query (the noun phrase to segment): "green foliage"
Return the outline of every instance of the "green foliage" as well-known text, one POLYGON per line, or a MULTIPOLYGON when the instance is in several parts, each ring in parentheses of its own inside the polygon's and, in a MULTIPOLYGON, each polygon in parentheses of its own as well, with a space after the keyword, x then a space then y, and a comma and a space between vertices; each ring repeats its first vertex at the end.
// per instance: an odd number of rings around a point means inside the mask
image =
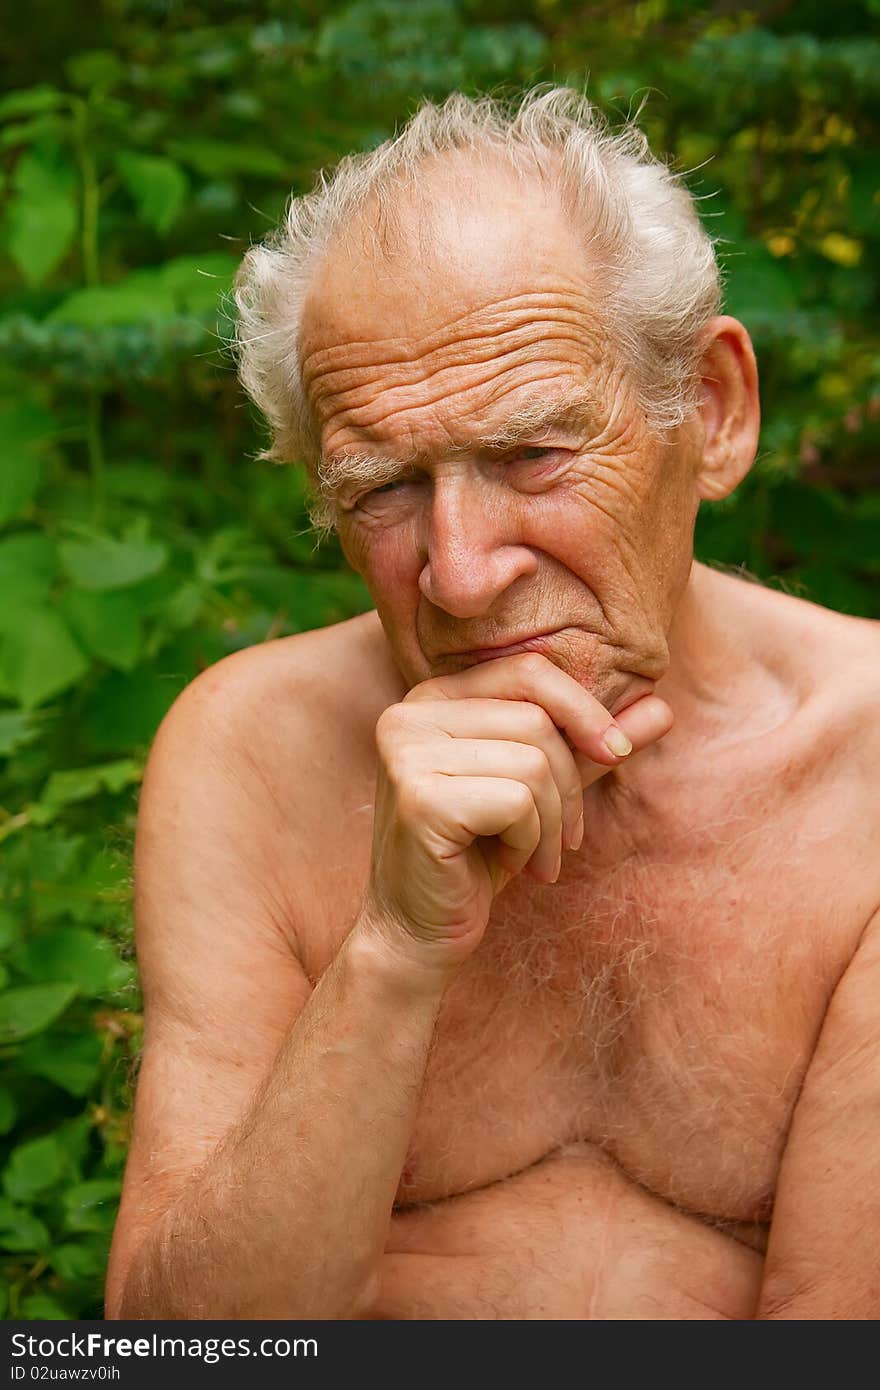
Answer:
POLYGON ((561 0, 381 0, 167 4, 130 0, 105 8, 20 9, 0 39, 8 90, 0 96, 0 442, 0 1266, 0 1310, 13 1317, 100 1317, 103 1278, 128 1138, 130 1079, 141 1039, 130 917, 130 854, 138 785, 149 744, 170 702, 197 672, 239 647, 345 618, 370 604, 332 542, 317 550, 310 535, 301 473, 252 461, 263 436, 241 398, 228 355, 231 279, 243 250, 281 215, 288 192, 309 188, 317 169, 384 139, 423 96, 589 78, 589 90, 614 119, 649 96, 642 118, 656 150, 674 152, 723 255, 728 305, 751 329, 761 363, 765 424, 758 466, 733 498, 705 509, 698 522, 698 551, 849 613, 877 614, 880 363, 876 313, 879 225, 876 150, 880 81, 876 2, 706 7, 684 0, 592 7, 561 0))

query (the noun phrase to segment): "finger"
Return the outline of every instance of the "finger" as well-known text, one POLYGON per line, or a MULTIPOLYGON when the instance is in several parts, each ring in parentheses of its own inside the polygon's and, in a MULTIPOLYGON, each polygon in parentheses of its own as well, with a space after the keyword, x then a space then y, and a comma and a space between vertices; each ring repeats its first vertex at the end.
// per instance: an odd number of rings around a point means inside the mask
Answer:
MULTIPOLYGON (((430 771, 454 779, 460 784, 462 778, 510 779, 525 784, 530 790, 540 820, 540 839, 528 862, 529 873, 540 882, 554 882, 558 876, 563 846, 562 835, 564 821, 562 797, 547 756, 542 749, 531 744, 493 739, 482 740, 452 738, 425 750, 425 755, 431 758, 430 771)), ((509 855, 503 855, 502 861, 506 868, 515 862, 509 855)), ((520 846, 513 846, 518 854, 520 846)))
POLYGON ((486 698, 420 702, 417 711, 409 710, 418 722, 419 729, 437 729, 452 736, 452 741, 473 739, 515 742, 540 749, 546 757, 562 802, 564 844, 566 848, 574 844, 583 816, 583 782, 571 748, 542 707, 529 702, 486 698))
MULTIPOLYGON (((516 701, 529 701, 543 707, 554 724, 563 730, 575 748, 604 766, 617 766, 622 758, 604 741, 610 734, 613 745, 616 732, 624 732, 602 704, 580 686, 576 680, 539 653, 529 651, 482 663, 454 675, 432 678, 412 688, 404 698, 405 702, 444 699, 452 701, 470 697, 497 698, 516 701)), ((628 752, 626 735, 618 746, 628 752)))
POLYGON ((617 716, 617 722, 631 740, 635 752, 660 739, 670 730, 674 721, 673 711, 662 698, 654 694, 649 694, 636 701, 617 716))
POLYGON ((479 838, 498 837, 506 848, 503 865, 512 875, 523 869, 541 842, 541 825, 539 813, 530 789, 525 783, 513 779, 485 777, 438 777, 430 779, 431 823, 447 841, 463 850, 479 838))
MULTIPOLYGON (((617 715, 617 722, 632 743, 632 752, 637 752, 649 746, 668 733, 674 721, 673 713, 667 702, 655 695, 645 695, 617 715)), ((593 762, 576 754, 575 759, 585 789, 612 769, 600 766, 593 762)))

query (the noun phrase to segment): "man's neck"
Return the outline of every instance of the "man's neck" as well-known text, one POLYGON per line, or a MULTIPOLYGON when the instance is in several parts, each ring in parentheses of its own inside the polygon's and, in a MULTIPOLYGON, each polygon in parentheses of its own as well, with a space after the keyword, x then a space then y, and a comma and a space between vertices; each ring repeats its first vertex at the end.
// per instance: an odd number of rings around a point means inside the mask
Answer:
POLYGON ((679 733, 715 730, 720 726, 738 727, 748 721, 770 675, 761 656, 762 637, 743 602, 745 584, 695 561, 668 636, 671 665, 654 689, 673 708, 679 733))

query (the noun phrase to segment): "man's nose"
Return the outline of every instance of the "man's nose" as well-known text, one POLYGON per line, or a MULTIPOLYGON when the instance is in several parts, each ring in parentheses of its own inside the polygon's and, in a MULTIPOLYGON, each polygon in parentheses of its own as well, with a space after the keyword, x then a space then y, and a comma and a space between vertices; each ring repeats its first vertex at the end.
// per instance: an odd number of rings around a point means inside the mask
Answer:
POLYGON ((454 616, 462 618, 476 617, 489 612, 496 599, 518 578, 536 572, 537 560, 533 551, 516 540, 516 529, 505 502, 478 485, 467 485, 461 477, 435 480, 426 550, 426 561, 419 578, 419 589, 431 603, 454 616))

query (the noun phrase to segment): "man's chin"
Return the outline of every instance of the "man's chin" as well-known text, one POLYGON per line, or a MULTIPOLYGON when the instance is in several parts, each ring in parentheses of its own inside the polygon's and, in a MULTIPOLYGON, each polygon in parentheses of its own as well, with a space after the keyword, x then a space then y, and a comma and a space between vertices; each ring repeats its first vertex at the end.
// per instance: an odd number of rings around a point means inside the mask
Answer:
MULTIPOLYGON (((630 673, 608 672, 596 674, 570 670, 567 664, 548 655, 548 659, 571 676, 614 717, 642 697, 653 692, 655 682, 651 679, 630 673)), ((437 663, 430 668, 414 676, 404 675, 407 688, 412 689, 423 681, 434 678, 454 676, 472 668, 479 663, 462 659, 454 660, 450 658, 437 663)))
POLYGON ((633 671, 621 670, 609 664, 607 651, 598 650, 594 664, 584 660, 584 654, 582 650, 575 654, 562 653, 556 654, 547 652, 548 658, 568 674, 614 716, 643 696, 653 691, 655 682, 650 678, 633 671))
MULTIPOLYGON (((612 653, 600 643, 592 651, 586 650, 583 642, 574 643, 561 633, 555 641, 552 636, 541 649, 541 653, 550 662, 569 675, 614 716, 654 688, 654 680, 631 671, 622 671, 611 664, 612 653)), ((470 654, 451 654, 431 660, 405 659, 402 653, 395 659, 409 689, 428 679, 455 676, 484 663, 485 659, 476 659, 470 654)), ((493 660, 503 660, 502 655, 493 660)))
POLYGON ((625 685, 619 694, 613 694, 607 699, 600 701, 608 708, 610 713, 615 717, 632 704, 644 696, 653 693, 656 682, 644 676, 629 675, 622 678, 625 685))

